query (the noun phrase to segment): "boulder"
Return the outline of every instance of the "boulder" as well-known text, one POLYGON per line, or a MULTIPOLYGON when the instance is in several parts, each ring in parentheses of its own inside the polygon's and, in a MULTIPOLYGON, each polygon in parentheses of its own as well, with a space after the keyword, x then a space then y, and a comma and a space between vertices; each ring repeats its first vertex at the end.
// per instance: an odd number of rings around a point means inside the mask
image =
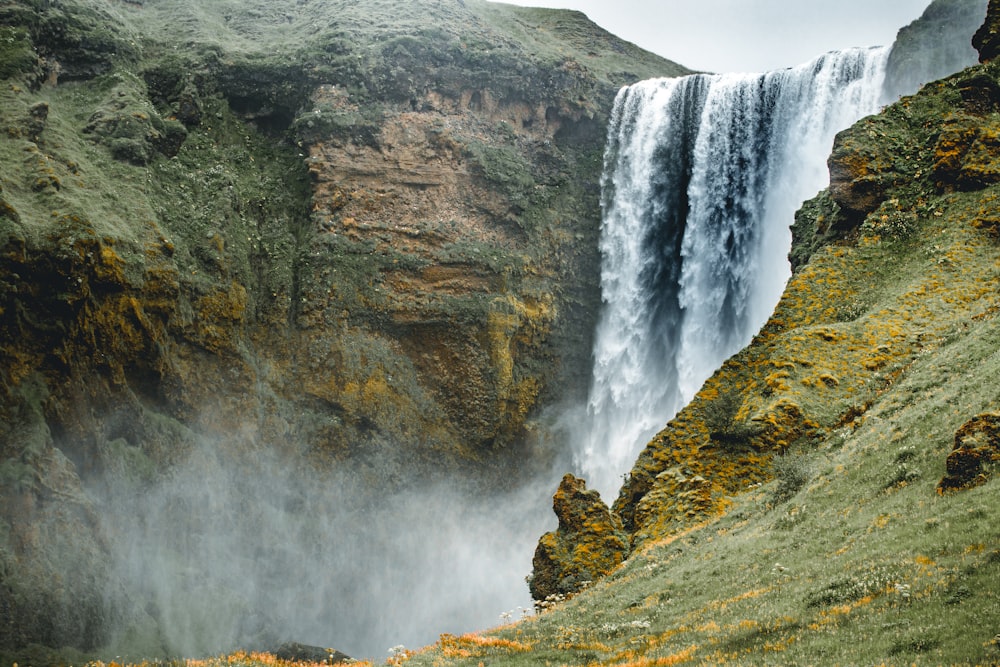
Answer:
POLYGON ((890 166, 882 156, 870 150, 863 137, 855 136, 853 128, 838 135, 833 151, 828 160, 830 179, 829 193, 832 199, 839 205, 846 216, 859 221, 872 212, 886 199, 885 173, 889 170, 890 166))
POLYGON ((553 498, 553 507, 559 522, 557 530, 546 534, 540 539, 533 558, 533 572, 529 586, 533 598, 540 601, 577 592, 593 581, 610 573, 628 556, 629 542, 618 516, 612 513, 596 491, 587 489, 585 481, 567 473, 553 498))
POLYGON ((352 661, 352 658, 334 649, 308 645, 292 642, 286 642, 273 651, 275 657, 285 661, 296 662, 321 663, 331 665, 352 661))
POLYGON ((956 433, 954 446, 946 461, 946 473, 938 485, 939 492, 967 489, 986 482, 995 463, 1000 462, 1000 414, 992 413, 979 414, 965 423, 956 433))

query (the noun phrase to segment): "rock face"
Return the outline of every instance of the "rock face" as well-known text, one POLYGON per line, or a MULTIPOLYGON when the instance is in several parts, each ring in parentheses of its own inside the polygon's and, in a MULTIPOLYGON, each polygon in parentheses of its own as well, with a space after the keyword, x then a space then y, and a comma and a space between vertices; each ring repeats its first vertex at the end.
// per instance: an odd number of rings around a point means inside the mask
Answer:
POLYGON ((994 59, 1000 52, 1000 5, 994 0, 990 0, 986 19, 974 35, 972 44, 979 53, 980 61, 985 63, 994 59))
POLYGON ((975 64, 979 56, 968 37, 984 24, 988 0, 935 0, 927 6, 921 17, 899 31, 888 58, 884 88, 886 101, 891 102, 902 96, 913 94, 923 84, 943 77, 975 64))
POLYGON ((282 458, 313 474, 348 472, 372 497, 434 478, 497 487, 553 457, 538 419, 542 406, 585 390, 598 289, 599 176, 606 110, 619 85, 635 79, 686 71, 603 32, 581 14, 511 7, 474 0, 321 4, 265 0, 230 9, 170 0, 153 3, 17 0, 0 6, 0 164, 0 573, 0 649, 18 650, 30 644, 91 650, 113 640, 108 629, 129 596, 107 565, 117 535, 112 511, 206 447, 224 461, 282 458), (74 581, 61 580, 72 552, 74 581))
MULTIPOLYGON (((418 110, 384 110, 376 136, 365 136, 361 130, 311 143, 308 157, 320 242, 363 251, 377 268, 369 304, 379 312, 375 323, 371 307, 347 305, 340 289, 309 297, 308 321, 331 324, 346 316, 400 349, 428 394, 444 410, 443 418, 472 448, 505 447, 523 438, 522 427, 550 382, 525 368, 526 359, 542 353, 554 328, 561 328, 562 307, 548 287, 558 281, 558 268, 536 264, 548 252, 577 255, 561 241, 545 250, 533 225, 549 226, 544 220, 526 221, 521 214, 557 187, 558 171, 540 175, 533 165, 547 159, 555 166, 564 159, 552 142, 564 123, 574 121, 518 104, 499 104, 489 92, 465 90, 456 100, 435 93, 414 102, 418 110)), ((317 114, 359 114, 342 90, 323 86, 313 98, 317 114)))
MULTIPOLYGON (((924 155, 900 143, 903 135, 871 135, 872 128, 859 124, 842 133, 838 138, 828 162, 830 174, 829 196, 840 209, 841 225, 846 228, 857 225, 886 202, 890 191, 903 187, 915 177, 923 176, 915 167, 924 155)), ((982 73, 953 79, 953 86, 961 99, 955 102, 960 112, 942 125, 940 132, 926 136, 928 143, 934 145, 932 172, 939 190, 974 190, 996 181, 997 171, 991 146, 993 131, 990 116, 1000 105, 1000 91, 994 77, 982 73)), ((931 6, 926 13, 932 15, 930 22, 922 25, 921 31, 932 30, 937 14, 946 14, 944 6, 933 12, 931 6)), ((907 109, 909 102, 904 99, 896 109, 907 109)), ((908 43, 904 29, 900 36, 901 43, 908 43)), ((966 9, 979 9, 967 2, 966 9)))
POLYGON ((828 161, 830 180, 829 192, 831 197, 848 215, 861 218, 875 210, 886 197, 887 184, 886 180, 890 175, 887 162, 880 156, 871 154, 863 147, 867 144, 855 144, 850 137, 846 136, 839 139, 828 161))
POLYGON ((948 491, 964 489, 983 484, 989 479, 996 463, 1000 461, 1000 414, 981 414, 966 422, 956 433, 953 451, 949 454, 946 464, 946 473, 937 486, 940 491, 948 491))
POLYGON ((587 490, 584 480, 566 474, 553 498, 553 508, 559 521, 558 529, 541 537, 533 558, 533 574, 530 581, 530 590, 534 599, 542 601, 552 597, 575 593, 598 578, 605 576, 623 562, 629 548, 628 541, 618 517, 611 513, 596 490, 587 490))
POLYGON ((292 642, 288 642, 279 646, 273 653, 279 659, 291 662, 305 662, 332 665, 354 661, 351 657, 332 648, 325 648, 292 642))

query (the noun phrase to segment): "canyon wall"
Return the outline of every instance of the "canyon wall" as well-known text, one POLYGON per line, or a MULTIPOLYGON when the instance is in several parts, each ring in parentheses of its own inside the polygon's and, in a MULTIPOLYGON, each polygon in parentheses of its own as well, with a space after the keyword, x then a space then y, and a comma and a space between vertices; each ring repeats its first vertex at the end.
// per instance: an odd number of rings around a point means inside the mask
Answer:
POLYGON ((685 70, 597 29, 580 13, 519 8, 475 1, 202 3, 173 0, 126 2, 18 0, 0 6, 0 358, 0 646, 14 651, 30 645, 94 650, 109 643, 128 595, 112 564, 122 538, 111 506, 151 489, 204 449, 235 468, 276 457, 309 475, 350 475, 355 494, 372 497, 441 480, 480 493, 509 488, 561 455, 543 427, 542 408, 585 393, 598 293, 599 178, 607 109, 619 84, 685 70))

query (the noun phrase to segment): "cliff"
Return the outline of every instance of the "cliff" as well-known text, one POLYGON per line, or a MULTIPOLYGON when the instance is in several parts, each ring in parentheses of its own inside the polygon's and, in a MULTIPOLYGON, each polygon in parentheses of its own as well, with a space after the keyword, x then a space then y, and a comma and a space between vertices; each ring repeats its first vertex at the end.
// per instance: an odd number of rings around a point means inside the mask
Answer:
MULTIPOLYGON (((686 71, 605 33, 579 13, 521 8, 478 1, 253 2, 17 0, 0 5, 0 575, 0 646, 16 655, 30 645, 95 650, 124 639, 111 633, 134 602, 112 563, 123 542, 122 520, 141 515, 136 500, 207 449, 222 468, 261 470, 260 460, 286 459, 311 479, 350 477, 356 503, 434 479, 467 486, 508 487, 557 455, 534 422, 541 408, 585 390, 598 290, 599 177, 606 111, 618 86, 634 79, 686 71)), ((167 613, 146 607, 151 628, 167 613)), ((183 518, 183 503, 160 509, 183 518)))
MULTIPOLYGON (((618 83, 681 70, 610 37, 574 14, 474 2, 253 3, 18 1, 0 4, 0 162, 0 375, 0 641, 5 659, 34 664, 80 661, 103 648, 166 649, 165 623, 180 623, 192 642, 221 620, 250 623, 226 637, 258 637, 269 619, 237 618, 226 587, 190 570, 167 582, 221 600, 180 620, 158 599, 136 599, 115 565, 125 521, 152 502, 167 516, 215 513, 193 533, 158 536, 157 565, 178 569, 172 549, 195 549, 234 520, 249 497, 273 497, 287 531, 260 535, 253 515, 248 527, 264 561, 297 530, 317 554, 320 514, 337 502, 367 510, 380 494, 433 479, 478 490, 504 485, 555 457, 536 419, 540 407, 584 390, 597 292, 597 184, 606 112, 618 83), (232 507, 214 477, 172 478, 178 467, 224 471, 244 490, 232 507), (277 457, 297 463, 269 481, 239 473, 277 457), (125 613, 140 619, 127 635, 115 634, 125 613), (162 479, 179 484, 177 495, 160 495, 162 479)), ((772 319, 748 348, 731 359, 642 453, 611 511, 571 477, 555 497, 562 532, 551 541, 574 565, 570 581, 553 566, 533 585, 581 592, 545 602, 546 612, 487 634, 446 636, 424 653, 398 652, 391 662, 413 664, 992 664, 1000 657, 996 482, 997 144, 1000 70, 990 62, 934 84, 841 134, 830 161, 831 188, 804 206, 795 223, 794 274, 772 319)), ((295 604, 310 613, 312 580, 292 591, 295 604)), ((219 663, 276 664, 239 653, 219 663)), ((993 45, 994 6, 979 43, 993 45)), ((222 566, 236 569, 238 553, 222 550, 222 566)), ((363 566, 376 554, 348 549, 363 566)))

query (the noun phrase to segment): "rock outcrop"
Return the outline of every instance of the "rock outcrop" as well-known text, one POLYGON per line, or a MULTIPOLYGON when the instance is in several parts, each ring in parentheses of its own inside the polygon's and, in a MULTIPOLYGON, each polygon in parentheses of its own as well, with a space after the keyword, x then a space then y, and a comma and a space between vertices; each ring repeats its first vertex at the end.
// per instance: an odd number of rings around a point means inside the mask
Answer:
POLYGON ((986 483, 992 474, 994 466, 1000 461, 1000 415, 991 413, 979 415, 968 421, 956 432, 953 451, 948 455, 946 463, 946 473, 939 483, 938 488, 941 492, 964 489, 986 483))
POLYGON ((988 0, 934 0, 927 7, 919 19, 900 29, 890 51, 886 67, 886 78, 883 86, 885 102, 892 102, 903 96, 915 93, 924 83, 942 78, 971 65, 977 64, 978 55, 969 38, 982 26, 986 12, 988 0))
POLYGON ((540 540, 533 558, 533 573, 529 584, 532 596, 535 600, 557 599, 575 593, 609 573, 622 563, 628 552, 628 539, 617 516, 611 513, 596 490, 587 490, 585 481, 567 473, 563 478, 553 498, 553 509, 559 521, 558 530, 545 534, 540 540))
POLYGON ((972 40, 972 44, 979 53, 980 62, 990 62, 1000 53, 1000 5, 994 0, 990 0, 985 21, 976 32, 972 40))
POLYGON ((277 659, 293 662, 333 665, 346 663, 355 661, 351 657, 335 649, 301 644, 294 642, 288 642, 281 645, 272 652, 277 659))

